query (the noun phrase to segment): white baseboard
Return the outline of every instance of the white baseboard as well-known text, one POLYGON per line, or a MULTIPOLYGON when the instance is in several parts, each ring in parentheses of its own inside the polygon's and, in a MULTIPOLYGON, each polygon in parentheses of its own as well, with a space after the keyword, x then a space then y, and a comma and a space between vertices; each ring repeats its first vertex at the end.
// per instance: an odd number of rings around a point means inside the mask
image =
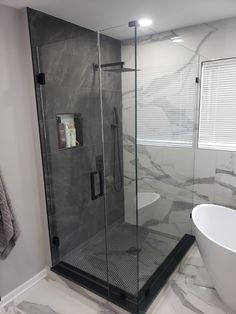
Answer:
POLYGON ((44 269, 33 277, 9 293, 5 296, 2 297, 0 304, 0 309, 7 305, 7 304, 11 302, 17 297, 32 287, 47 276, 48 272, 48 269, 46 268, 44 269))

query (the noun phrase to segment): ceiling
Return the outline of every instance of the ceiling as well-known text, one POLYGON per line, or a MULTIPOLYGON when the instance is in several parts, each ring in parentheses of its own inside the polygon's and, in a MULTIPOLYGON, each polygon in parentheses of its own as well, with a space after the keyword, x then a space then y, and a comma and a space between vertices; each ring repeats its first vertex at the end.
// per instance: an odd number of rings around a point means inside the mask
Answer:
MULTIPOLYGON (((215 20, 229 17, 236 16, 236 0, 147 0, 0 0, 0 3, 20 9, 28 6, 87 28, 94 30, 99 30, 110 27, 123 24, 127 25, 127 21, 136 20, 142 18, 149 18, 153 20, 153 29, 158 32, 164 31, 215 20)), ((117 32, 117 37, 124 39, 127 38, 124 31, 117 32)))

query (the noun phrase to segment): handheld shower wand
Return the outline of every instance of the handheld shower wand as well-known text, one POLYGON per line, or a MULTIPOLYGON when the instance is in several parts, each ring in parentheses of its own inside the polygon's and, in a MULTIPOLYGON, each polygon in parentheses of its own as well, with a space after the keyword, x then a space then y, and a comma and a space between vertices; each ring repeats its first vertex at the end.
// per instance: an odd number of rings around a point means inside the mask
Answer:
POLYGON ((112 130, 113 128, 114 134, 114 166, 113 170, 114 182, 114 187, 115 191, 119 192, 122 190, 123 186, 123 177, 121 161, 120 143, 119 128, 119 119, 117 109, 118 108, 114 107, 113 112, 113 122, 111 125, 112 130))

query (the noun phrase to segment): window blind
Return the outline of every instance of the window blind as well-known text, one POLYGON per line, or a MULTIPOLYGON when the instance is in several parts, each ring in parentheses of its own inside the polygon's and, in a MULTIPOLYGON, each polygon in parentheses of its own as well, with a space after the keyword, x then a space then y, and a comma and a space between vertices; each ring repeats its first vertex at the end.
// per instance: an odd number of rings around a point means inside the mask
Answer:
POLYGON ((202 67, 201 89, 200 108, 200 121, 199 128, 198 147, 200 148, 220 150, 229 150, 236 151, 236 58, 230 58, 232 59, 214 60, 216 61, 203 62, 202 67))
POLYGON ((190 63, 179 71, 180 65, 174 65, 168 69, 162 68, 142 69, 138 74, 138 95, 137 138, 138 144, 149 145, 167 146, 188 147, 192 147, 193 139, 193 131, 194 109, 196 102, 196 88, 195 79, 198 69, 197 63, 190 63))

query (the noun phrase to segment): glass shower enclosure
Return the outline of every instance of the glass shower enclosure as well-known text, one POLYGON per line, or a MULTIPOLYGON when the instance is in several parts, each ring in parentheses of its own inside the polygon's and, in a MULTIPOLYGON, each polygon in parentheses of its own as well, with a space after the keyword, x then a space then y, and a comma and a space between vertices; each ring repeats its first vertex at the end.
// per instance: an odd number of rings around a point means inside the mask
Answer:
MULTIPOLYGON (((157 112, 162 108, 169 110, 167 101, 176 105, 175 110, 179 109, 189 87, 183 78, 184 75, 197 75, 197 63, 192 62, 190 67, 175 70, 179 84, 169 100, 163 96, 169 91, 157 89, 163 82, 163 76, 168 78, 171 63, 162 68, 162 78, 156 60, 150 53, 147 43, 156 44, 153 40, 147 40, 148 33, 140 29, 136 20, 124 26, 109 28, 97 33, 28 8, 28 14, 32 52, 44 178, 53 271, 108 299, 132 313, 143 313, 166 281, 193 242, 191 234, 189 214, 192 206, 191 174, 194 151, 191 147, 162 146, 163 140, 168 134, 163 133, 162 142, 150 143, 151 132, 160 132, 154 127, 160 123, 157 112), (183 166, 191 177, 188 186, 184 186, 183 166), (183 164, 183 156, 188 156, 189 165, 183 164), (180 197, 178 189, 182 183, 183 193, 180 197), (156 113, 156 121, 151 119, 156 113), (169 172, 174 169, 174 176, 169 172)), ((194 112, 195 99, 190 97, 186 100, 190 102, 189 120, 194 112)), ((191 124, 187 131, 189 139, 194 133, 191 124)), ((192 86, 193 95, 196 87, 192 86)))

